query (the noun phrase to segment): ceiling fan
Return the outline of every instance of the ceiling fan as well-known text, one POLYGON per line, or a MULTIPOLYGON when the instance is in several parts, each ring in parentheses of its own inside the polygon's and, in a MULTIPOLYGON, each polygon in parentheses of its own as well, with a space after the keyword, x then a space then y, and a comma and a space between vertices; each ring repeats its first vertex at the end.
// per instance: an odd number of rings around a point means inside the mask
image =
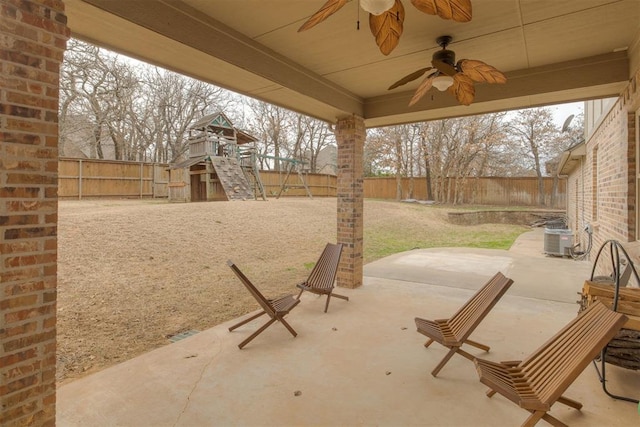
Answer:
MULTIPOLYGON (((388 55, 397 45, 402 34, 405 11, 401 0, 358 0, 360 6, 369 13, 369 21, 370 29, 380 50, 384 55, 388 55)), ((441 18, 460 22, 469 22, 472 17, 472 11, 471 0, 411 0, 412 4, 419 10, 427 14, 440 16, 441 18)), ((327 0, 327 2, 299 28, 298 33, 307 30, 323 21, 343 7, 349 0, 327 0)))
POLYGON ((436 39, 437 44, 443 48, 432 55, 431 67, 422 68, 402 78, 390 86, 388 91, 417 79, 426 74, 426 78, 420 83, 408 106, 414 105, 419 100, 434 86, 441 91, 447 90, 454 95, 460 104, 469 105, 473 102, 475 94, 474 82, 497 83, 506 83, 507 79, 503 73, 494 67, 478 60, 462 59, 455 63, 455 52, 445 49, 453 38, 450 36, 441 36, 436 39))

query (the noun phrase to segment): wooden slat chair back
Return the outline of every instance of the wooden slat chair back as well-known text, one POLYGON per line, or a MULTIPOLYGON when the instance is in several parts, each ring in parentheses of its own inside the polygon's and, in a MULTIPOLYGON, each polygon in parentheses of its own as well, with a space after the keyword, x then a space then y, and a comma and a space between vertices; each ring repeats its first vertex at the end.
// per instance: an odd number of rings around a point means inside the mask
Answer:
POLYGON ((327 312, 331 296, 338 298, 343 299, 348 301, 348 297, 336 294, 333 292, 335 280, 339 265, 343 247, 342 244, 337 244, 327 243, 320 257, 315 265, 306 281, 296 285, 300 290, 298 296, 298 300, 304 291, 308 291, 320 295, 327 295, 324 313, 327 312))
POLYGON ((269 316, 270 320, 237 346, 241 349, 263 331, 272 324, 277 321, 281 322, 294 337, 298 335, 294 329, 288 324, 284 318, 300 301, 291 294, 274 299, 267 299, 232 261, 228 259, 227 263, 232 270, 263 309, 258 313, 230 327, 228 331, 232 331, 245 324, 265 314, 269 316))
POLYGON ((459 341, 465 341, 476 328, 498 301, 506 292, 514 281, 506 277, 499 271, 478 292, 449 319, 449 327, 454 337, 459 341))
POLYGON ((448 348, 449 352, 433 370, 432 374, 434 378, 455 353, 459 354, 470 360, 475 359, 472 355, 461 349, 462 344, 468 344, 486 351, 490 350, 489 346, 470 340, 469 337, 498 301, 506 292, 514 281, 506 277, 499 271, 480 289, 449 319, 439 319, 432 321, 416 317, 415 321, 418 332, 428 337, 425 347, 429 347, 435 341, 448 348))
POLYGON ((531 413, 522 426, 534 426, 541 418, 555 426, 566 425, 547 413, 556 401, 577 409, 581 408, 582 404, 563 396, 564 392, 624 325, 627 316, 610 310, 599 301, 580 314, 549 340, 524 360, 498 363, 480 359, 474 360, 481 382, 490 388, 486 395, 490 397, 497 392, 531 413))

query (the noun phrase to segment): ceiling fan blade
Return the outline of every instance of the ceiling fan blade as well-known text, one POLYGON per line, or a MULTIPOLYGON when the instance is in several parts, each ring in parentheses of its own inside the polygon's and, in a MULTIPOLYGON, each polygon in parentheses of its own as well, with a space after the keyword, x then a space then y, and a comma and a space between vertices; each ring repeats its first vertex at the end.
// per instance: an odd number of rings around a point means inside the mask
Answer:
POLYGON ((394 6, 380 15, 369 14, 369 21, 371 32, 374 36, 377 44, 380 50, 384 55, 388 55, 396 47, 403 32, 403 24, 405 17, 405 10, 400 0, 395 0, 394 6))
POLYGON ((469 22, 472 18, 472 9, 471 0, 411 0, 412 4, 419 10, 430 15, 436 15, 444 19, 451 20, 458 22, 469 22))
POLYGON ((505 75, 494 67, 478 60, 469 60, 463 59, 458 62, 457 68, 472 80, 477 82, 496 83, 503 84, 501 83, 506 83, 507 79, 505 75))
POLYGON ((467 106, 473 102, 475 95, 475 89, 472 80, 467 76, 461 73, 458 73, 453 77, 454 81, 452 86, 448 88, 448 91, 454 95, 460 104, 467 106))
POLYGON ((307 30, 324 21, 330 16, 336 12, 346 4, 350 0, 328 0, 323 6, 302 25, 297 31, 300 32, 307 30))
POLYGON ((427 67, 418 70, 404 77, 393 84, 387 90, 391 90, 408 83, 422 76, 422 75, 430 70, 436 70, 432 67, 427 67))
POLYGON ((435 59, 437 60, 432 60, 432 65, 444 74, 452 77, 456 75, 457 73, 455 67, 443 61, 439 60, 435 59))
POLYGON ((414 95, 410 101, 408 106, 412 106, 416 103, 431 89, 435 75, 433 74, 423 80, 417 89, 414 95))

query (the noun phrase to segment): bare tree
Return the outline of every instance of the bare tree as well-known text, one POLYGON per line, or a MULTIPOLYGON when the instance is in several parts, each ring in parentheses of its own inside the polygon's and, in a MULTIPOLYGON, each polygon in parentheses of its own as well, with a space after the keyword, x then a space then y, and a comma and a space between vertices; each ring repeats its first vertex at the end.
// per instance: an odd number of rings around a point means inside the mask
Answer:
POLYGON ((135 96, 139 82, 131 65, 118 61, 117 56, 105 52, 95 46, 72 39, 69 43, 61 75, 61 119, 63 131, 70 129, 65 124, 67 117, 85 118, 84 134, 90 139, 89 144, 90 157, 105 158, 105 144, 110 145, 115 159, 123 159, 125 155, 125 130, 131 117, 131 111, 127 106, 135 96))
POLYGON ((296 140, 300 139, 300 155, 306 157, 309 162, 309 170, 312 172, 318 172, 318 156, 322 150, 332 144, 335 144, 335 138, 333 133, 325 122, 306 116, 298 114, 298 136, 296 140))
POLYGON ((119 160, 151 160, 161 162, 172 162, 178 160, 188 149, 187 130, 194 120, 201 118, 205 114, 234 107, 238 101, 231 93, 215 86, 155 67, 135 62, 87 43, 70 39, 61 75, 60 129, 64 148, 74 140, 83 148, 88 148, 88 156, 96 158, 113 158, 119 160))
POLYGON ((368 130, 365 148, 365 162, 364 169, 370 175, 394 175, 396 179, 396 200, 405 197, 414 198, 414 179, 418 169, 419 157, 422 151, 419 145, 421 127, 415 125, 406 124, 368 130), (409 178, 409 183, 407 194, 403 195, 402 178, 409 178))
POLYGON ((148 91, 143 101, 145 111, 150 111, 155 114, 139 116, 138 129, 144 140, 146 149, 151 151, 154 161, 167 162, 174 162, 180 159, 188 150, 188 130, 195 121, 208 114, 234 109, 236 100, 226 91, 215 86, 171 72, 153 67, 147 69, 144 75, 144 81, 148 91))
POLYGON ((423 163, 418 160, 418 164, 424 164, 427 198, 427 200, 434 200, 432 183, 431 178, 431 170, 430 151, 427 142, 427 135, 426 130, 424 124, 421 126, 419 126, 419 133, 420 143, 419 147, 420 159, 423 163))
POLYGON ((504 113, 491 114, 419 123, 417 127, 417 138, 413 139, 419 147, 413 150, 420 156, 411 156, 424 167, 427 183, 427 197, 432 200, 450 203, 458 203, 463 201, 463 195, 461 191, 466 180, 471 177, 479 177, 491 170, 501 143, 504 137, 504 113))
POLYGON ((558 169, 563 151, 574 145, 584 142, 584 117, 582 113, 577 116, 573 115, 565 121, 565 125, 557 136, 557 141, 554 142, 555 150, 554 148, 555 155, 545 163, 546 173, 553 177, 550 205, 555 207, 559 184, 558 169))
POLYGON ((510 121, 509 128, 512 140, 519 146, 522 157, 528 160, 538 179, 538 204, 544 207, 545 203, 544 183, 543 178, 544 174, 543 167, 544 163, 553 156, 554 151, 557 151, 557 144, 559 132, 553 121, 553 117, 551 109, 547 108, 536 108, 518 111, 515 117, 510 121))
POLYGON ((250 121, 252 129, 256 132, 261 143, 259 148, 262 153, 261 164, 263 168, 269 168, 269 164, 263 156, 268 155, 274 157, 274 170, 281 170, 281 158, 289 152, 288 147, 290 134, 291 118, 292 112, 281 107, 255 100, 249 100, 249 107, 254 115, 250 121))
MULTIPOLYGON (((401 166, 397 160, 400 155, 397 151, 402 148, 398 142, 400 137, 397 126, 391 126, 390 127, 376 128, 367 130, 367 136, 365 144, 365 158, 370 159, 371 163, 364 168, 372 175, 395 175, 398 184, 401 175, 401 166)), ((400 188, 397 183, 396 197, 400 198, 400 188)))

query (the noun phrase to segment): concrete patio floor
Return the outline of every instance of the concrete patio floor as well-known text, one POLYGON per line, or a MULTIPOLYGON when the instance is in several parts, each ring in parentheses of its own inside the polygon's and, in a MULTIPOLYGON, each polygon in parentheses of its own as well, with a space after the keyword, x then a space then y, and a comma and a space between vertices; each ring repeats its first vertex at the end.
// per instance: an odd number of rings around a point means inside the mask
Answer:
MULTIPOLYGON (((283 326, 275 323, 242 350, 236 345, 265 322, 263 317, 230 333, 227 329, 236 319, 60 387, 57 396, 57 426, 142 426, 311 425, 344 426, 348 425, 503 426, 521 425, 529 413, 500 396, 488 398, 471 362, 455 354, 436 379, 429 374, 447 351, 436 344, 424 349, 424 337, 415 332, 414 316, 436 319, 451 316, 497 269, 515 280, 510 289, 474 333, 474 339, 492 346, 488 354, 471 347, 470 353, 491 360, 513 360, 525 357, 576 316, 578 293, 590 273, 590 263, 543 256, 542 229, 522 234, 510 251, 458 248, 415 250, 399 254, 365 265, 365 284, 357 290, 341 289, 337 292, 351 297, 349 302, 333 298, 327 314, 323 313, 324 299, 308 293, 286 319, 299 334, 294 339, 283 326)), ((593 367, 588 367, 565 394, 585 404, 580 412, 558 403, 550 413, 571 426, 639 426, 640 420, 637 405, 606 397, 593 367)), ((609 390, 640 398, 640 373, 607 365, 609 390)))

